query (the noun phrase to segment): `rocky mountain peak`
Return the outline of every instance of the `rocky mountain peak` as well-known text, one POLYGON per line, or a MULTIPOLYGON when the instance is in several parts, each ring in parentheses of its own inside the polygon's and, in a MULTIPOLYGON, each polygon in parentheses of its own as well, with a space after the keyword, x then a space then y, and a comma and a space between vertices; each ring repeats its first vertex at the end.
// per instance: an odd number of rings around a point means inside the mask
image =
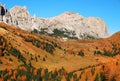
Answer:
POLYGON ((11 25, 12 23, 12 19, 10 14, 8 10, 7 10, 5 5, 0 4, 0 21, 7 23, 11 25))
POLYGON ((71 37, 69 38, 73 37, 85 39, 88 38, 94 38, 92 37, 99 38, 108 37, 109 35, 108 29, 105 23, 102 19, 94 17, 89 17, 87 18, 74 12, 66 12, 57 16, 50 18, 38 18, 34 16, 30 16, 29 12, 25 6, 23 7, 19 6, 15 6, 8 11, 7 12, 6 8, 1 5, 0 8, 0 19, 1 17, 0 21, 7 23, 11 25, 13 25, 17 26, 22 29, 30 31, 34 31, 32 30, 37 29, 38 31, 42 31, 43 34, 43 32, 44 31, 40 29, 47 29, 44 32, 48 33, 46 34, 50 34, 54 35, 55 33, 55 29, 58 32, 62 32, 60 36, 71 37))
POLYGON ((26 6, 20 7, 22 6, 14 6, 14 7, 10 9, 10 13, 12 17, 13 21, 17 21, 17 23, 13 24, 21 28, 22 29, 26 30, 31 31, 34 29, 38 29, 35 27, 38 27, 37 24, 37 18, 33 16, 30 16, 29 12, 26 6), (36 24, 34 23, 35 21, 36 23, 36 24))
POLYGON ((3 16, 6 14, 7 10, 5 4, 4 7, 1 3, 0 5, 0 15, 3 16))
POLYGON ((85 18, 77 13, 73 12, 64 12, 64 13, 58 16, 59 17, 72 19, 71 18, 73 19, 76 18, 80 19, 79 18, 81 19, 82 18, 85 18))
POLYGON ((23 7, 19 6, 16 6, 10 9, 10 14, 11 12, 12 17, 19 18, 17 19, 21 18, 24 19, 22 18, 26 19, 31 16, 29 14, 29 13, 26 7, 24 5, 23 7))
POLYGON ((61 15, 77 15, 79 13, 71 12, 65 12, 61 15))

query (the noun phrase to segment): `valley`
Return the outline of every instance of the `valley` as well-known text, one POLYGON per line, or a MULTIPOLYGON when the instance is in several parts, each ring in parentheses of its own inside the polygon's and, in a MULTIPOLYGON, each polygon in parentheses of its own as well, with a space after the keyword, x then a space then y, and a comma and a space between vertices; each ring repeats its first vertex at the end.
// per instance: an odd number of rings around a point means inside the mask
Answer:
POLYGON ((107 38, 93 39, 70 39, 64 40, 63 38, 41 34, 37 33, 33 31, 29 31, 23 30, 17 27, 8 25, 4 23, 0 23, 0 81, 29 81, 58 81, 106 81, 110 81, 114 80, 119 81, 120 77, 120 71, 119 73, 120 67, 120 32, 118 32, 111 36, 107 38))

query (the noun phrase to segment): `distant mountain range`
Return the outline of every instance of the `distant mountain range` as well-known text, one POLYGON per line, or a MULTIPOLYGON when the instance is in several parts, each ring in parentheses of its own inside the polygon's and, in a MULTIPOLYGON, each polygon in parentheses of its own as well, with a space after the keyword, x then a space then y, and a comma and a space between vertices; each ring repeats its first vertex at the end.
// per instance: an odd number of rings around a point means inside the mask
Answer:
POLYGON ((35 16, 30 16, 29 12, 26 7, 16 6, 15 6, 8 11, 4 5, 0 4, 0 21, 1 21, 10 25, 13 25, 25 30, 32 31, 37 31, 37 33, 53 35, 53 36, 62 37, 70 38, 87 39, 92 39, 108 37, 109 35, 109 31, 105 23, 102 19, 93 17, 89 17, 87 18, 82 16, 77 13, 73 12, 66 12, 58 16, 57 16, 50 18, 39 18, 35 16))

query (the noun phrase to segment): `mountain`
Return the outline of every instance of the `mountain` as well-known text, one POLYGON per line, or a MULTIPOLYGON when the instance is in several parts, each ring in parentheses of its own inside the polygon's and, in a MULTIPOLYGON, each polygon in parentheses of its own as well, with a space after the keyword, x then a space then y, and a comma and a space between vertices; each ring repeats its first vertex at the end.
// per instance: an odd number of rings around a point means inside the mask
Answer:
POLYGON ((76 38, 83 39, 100 38, 108 37, 109 36, 109 32, 107 27, 105 23, 102 19, 94 17, 89 17, 87 18, 82 16, 77 13, 73 12, 66 12, 58 16, 57 16, 50 18, 39 18, 35 16, 30 16, 29 12, 26 7, 15 6, 8 11, 1 5, 1 12, 7 11, 3 14, 0 14, 1 16, 1 21, 2 21, 11 25, 17 26, 22 29, 30 31, 34 31, 34 29, 41 33, 47 34, 59 37, 76 38), (58 32, 60 33, 55 33, 58 32))
POLYGON ((97 79, 96 77, 109 81, 114 78, 116 81, 119 81, 120 59, 120 32, 118 32, 110 37, 108 38, 104 38, 97 40, 92 40, 68 39, 67 41, 63 41, 61 38, 57 38, 53 36, 50 36, 42 34, 37 34, 33 32, 29 32, 25 30, 20 29, 20 28, 8 25, 9 24, 0 23, 0 74, 0 81, 14 80, 23 81, 30 81, 34 80, 41 81, 49 81, 47 80, 54 81, 56 80, 61 81, 68 81, 69 79, 73 81, 77 80, 80 81, 85 81, 87 77, 90 81, 93 81, 97 79))
POLYGON ((8 11, 5 6, 0 5, 0 61, 0 81, 100 81, 119 81, 120 79, 120 31, 111 36, 109 36, 108 30, 104 22, 99 18, 90 17, 86 18, 74 12, 66 12, 58 16, 50 18, 38 18, 34 16, 30 16, 28 11, 26 7, 15 6, 8 11), (93 39, 97 39, 98 40, 93 40, 93 39), (107 35, 107 38, 103 38, 106 37, 107 35), (66 39, 69 38, 71 39, 66 39), (75 39, 78 38, 80 39, 75 39))

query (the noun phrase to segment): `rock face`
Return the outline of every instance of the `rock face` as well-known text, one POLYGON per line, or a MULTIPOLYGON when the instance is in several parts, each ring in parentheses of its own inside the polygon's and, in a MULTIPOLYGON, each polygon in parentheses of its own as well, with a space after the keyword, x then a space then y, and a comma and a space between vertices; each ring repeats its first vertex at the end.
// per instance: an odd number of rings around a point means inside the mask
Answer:
POLYGON ((0 21, 2 21, 9 24, 12 24, 12 18, 10 14, 7 10, 5 4, 3 7, 2 4, 0 4, 0 21))
POLYGON ((103 20, 99 19, 101 18, 90 17, 86 18, 82 16, 77 13, 71 12, 66 12, 58 16, 51 18, 38 18, 35 16, 30 16, 28 11, 26 7, 24 7, 16 6, 10 9, 10 11, 7 11, 6 8, 1 5, 0 6, 0 21, 2 21, 11 25, 14 25, 20 27, 22 29, 26 30, 31 31, 35 29, 36 29, 41 32, 42 31, 46 32, 48 34, 57 34, 54 32, 58 31, 56 32, 61 32, 64 34, 61 36, 65 37, 63 36, 72 37, 82 38, 91 37, 95 37, 99 38, 108 37, 109 35, 108 29, 106 25, 103 20))
MULTIPOLYGON (((98 37, 105 37, 109 36, 108 29, 106 25, 103 20, 99 19, 101 18, 90 17, 86 18, 76 13, 72 12, 66 12, 58 16, 51 18, 47 19, 43 19, 41 20, 40 18, 40 21, 42 25, 40 25, 40 27, 44 27, 48 28, 48 31, 52 30, 53 32, 53 29, 65 30, 73 32, 75 32, 75 36, 79 38, 80 38, 86 34, 86 35, 98 37)), ((70 35, 72 36, 71 33, 70 35)))
POLYGON ((30 16, 28 11, 26 7, 24 6, 25 7, 16 6, 10 9, 10 13, 13 19, 14 20, 18 22, 13 24, 16 25, 20 27, 22 29, 32 31, 30 30, 37 29, 39 22, 38 24, 38 20, 35 16, 33 17, 30 16))

